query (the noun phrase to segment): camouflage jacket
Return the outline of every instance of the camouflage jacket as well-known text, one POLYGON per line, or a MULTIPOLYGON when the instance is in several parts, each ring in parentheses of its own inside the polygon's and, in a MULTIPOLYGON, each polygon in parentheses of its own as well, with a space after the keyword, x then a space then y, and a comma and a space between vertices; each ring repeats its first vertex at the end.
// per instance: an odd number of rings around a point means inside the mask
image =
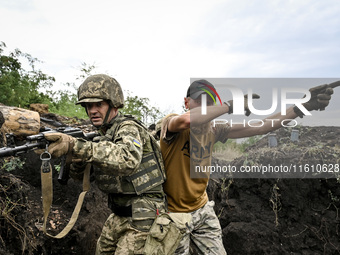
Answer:
MULTIPOLYGON (((100 137, 99 142, 94 142, 78 139, 75 144, 73 150, 73 157, 80 159, 84 162, 89 163, 100 168, 103 172, 107 172, 111 175, 124 176, 131 174, 139 165, 141 161, 143 153, 143 143, 145 142, 147 134, 141 131, 133 121, 126 121, 120 125, 114 137, 109 137, 104 135, 100 137)), ((112 125, 116 119, 120 117, 118 114, 110 123, 112 125)))
POLYGON ((110 128, 100 137, 98 142, 92 142, 81 139, 77 140, 73 149, 73 156, 79 160, 93 165, 95 169, 95 175, 98 186, 101 190, 107 193, 125 194, 158 193, 163 193, 162 184, 164 181, 165 177, 160 169, 164 170, 163 160, 157 157, 155 150, 158 151, 160 147, 154 148, 150 135, 145 128, 134 121, 119 114, 110 123, 110 128))

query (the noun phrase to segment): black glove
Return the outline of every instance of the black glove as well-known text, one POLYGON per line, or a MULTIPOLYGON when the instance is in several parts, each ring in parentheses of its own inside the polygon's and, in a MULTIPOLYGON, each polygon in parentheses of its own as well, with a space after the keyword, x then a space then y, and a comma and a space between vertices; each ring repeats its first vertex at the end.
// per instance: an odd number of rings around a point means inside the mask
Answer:
MULTIPOLYGON (((311 95, 311 97, 309 101, 305 103, 302 104, 308 111, 317 110, 323 111, 328 105, 330 100, 333 93, 333 89, 330 85, 326 84, 325 85, 321 85, 314 87, 309 90, 311 95)), ((293 107, 294 111, 298 116, 302 118, 305 114, 296 106, 293 107)))
MULTIPOLYGON (((244 105, 245 115, 248 116, 251 114, 251 113, 248 106, 248 94, 244 96, 244 105)), ((229 114, 233 113, 233 100, 228 100, 230 101, 225 102, 229 107, 228 115, 229 114)), ((259 99, 260 97, 260 96, 256 94, 252 94, 252 98, 255 99, 259 99)))

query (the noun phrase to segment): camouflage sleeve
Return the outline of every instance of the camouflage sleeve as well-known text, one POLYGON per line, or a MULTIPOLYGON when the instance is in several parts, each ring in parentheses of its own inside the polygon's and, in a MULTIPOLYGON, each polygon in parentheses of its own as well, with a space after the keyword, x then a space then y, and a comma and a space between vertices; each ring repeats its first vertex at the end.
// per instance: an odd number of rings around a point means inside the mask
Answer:
POLYGON ((117 175, 122 175, 122 176, 131 174, 140 164, 143 152, 143 144, 141 135, 137 126, 127 121, 121 124, 112 141, 102 140, 97 143, 92 142, 81 139, 77 140, 73 149, 73 153, 74 157, 79 158, 83 161, 90 163, 100 168, 105 173, 117 175))

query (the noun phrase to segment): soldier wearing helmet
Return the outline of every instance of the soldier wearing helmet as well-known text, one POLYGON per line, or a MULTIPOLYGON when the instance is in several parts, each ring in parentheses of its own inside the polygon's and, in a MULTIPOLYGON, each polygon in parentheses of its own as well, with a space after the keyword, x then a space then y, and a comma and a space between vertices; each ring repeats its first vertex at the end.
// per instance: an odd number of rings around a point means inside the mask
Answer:
POLYGON ((113 78, 107 75, 101 74, 97 74, 89 77, 81 84, 78 90, 78 100, 76 104, 81 104, 86 110, 88 114, 93 125, 99 128, 103 125, 107 124, 111 119, 117 115, 119 108, 123 108, 124 104, 124 96, 120 84, 113 78), (102 107, 97 107, 103 110, 102 111, 97 111, 94 113, 88 111, 96 106, 100 106, 102 107), (104 110, 106 112, 101 112, 104 110))
POLYGON ((71 166, 70 176, 74 178, 81 178, 86 164, 91 163, 94 171, 96 183, 101 190, 108 194, 109 206, 112 212, 105 223, 97 243, 96 254, 143 254, 144 246, 148 232, 157 215, 167 211, 163 189, 162 185, 165 179, 163 163, 159 147, 153 145, 153 140, 144 125, 130 116, 123 116, 118 110, 124 106, 124 97, 120 84, 112 77, 102 74, 89 76, 78 88, 78 103, 84 107, 92 123, 99 131, 100 136, 94 141, 87 141, 81 138, 77 139, 64 134, 56 134, 52 137, 45 137, 53 143, 48 147, 52 156, 60 156, 67 153, 71 150, 74 163, 71 166), (149 157, 151 152, 156 157, 149 157))

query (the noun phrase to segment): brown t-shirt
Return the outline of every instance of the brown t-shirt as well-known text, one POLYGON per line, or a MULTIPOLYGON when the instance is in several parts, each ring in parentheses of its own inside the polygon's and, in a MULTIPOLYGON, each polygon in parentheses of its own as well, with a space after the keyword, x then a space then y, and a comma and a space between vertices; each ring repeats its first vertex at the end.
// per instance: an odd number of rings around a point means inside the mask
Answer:
POLYGON ((167 175, 167 179, 164 185, 164 190, 168 198, 168 204, 170 212, 192 212, 204 206, 208 200, 206 189, 208 184, 209 176, 208 172, 204 177, 201 173, 199 178, 191 178, 190 173, 190 167, 196 167, 193 165, 208 166, 211 164, 211 158, 213 146, 217 141, 226 142, 229 129, 228 125, 217 125, 213 128, 208 124, 202 127, 197 130, 193 128, 177 133, 167 132, 170 119, 178 115, 174 114, 170 114, 163 119, 162 126, 162 131, 160 145, 167 175))

